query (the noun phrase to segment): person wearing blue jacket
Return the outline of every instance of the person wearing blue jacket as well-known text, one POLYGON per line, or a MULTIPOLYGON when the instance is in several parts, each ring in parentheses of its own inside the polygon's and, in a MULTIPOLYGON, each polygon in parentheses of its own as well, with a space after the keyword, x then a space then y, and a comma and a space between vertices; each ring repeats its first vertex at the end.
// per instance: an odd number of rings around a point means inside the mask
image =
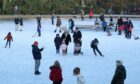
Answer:
POLYGON ((104 21, 103 20, 102 25, 104 32, 106 31, 107 23, 108 22, 104 21))

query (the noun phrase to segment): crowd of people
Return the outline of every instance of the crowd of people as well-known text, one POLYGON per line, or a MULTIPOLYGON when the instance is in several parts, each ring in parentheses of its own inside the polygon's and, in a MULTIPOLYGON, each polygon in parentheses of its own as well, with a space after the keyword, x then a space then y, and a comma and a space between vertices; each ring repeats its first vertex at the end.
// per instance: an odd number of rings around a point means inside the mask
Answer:
MULTIPOLYGON (((77 55, 81 54, 82 56, 83 52, 81 51, 82 43, 82 33, 77 26, 74 30, 74 21, 71 17, 68 21, 68 28, 65 28, 63 32, 61 36, 60 35, 59 33, 61 33, 62 31, 60 27, 61 27, 62 23, 61 18, 58 16, 57 15, 56 28, 54 31, 54 33, 56 33, 56 36, 54 38, 54 42, 56 49, 56 54, 60 54, 60 49, 62 52, 62 56, 66 56, 68 52, 68 47, 70 42, 72 42, 72 37, 73 39, 74 47, 73 54, 77 56, 77 55), (71 38, 70 32, 71 33, 73 34, 71 38), (59 31, 58 34, 57 31, 58 31, 59 31)), ((132 34, 132 28, 134 28, 132 22, 128 18, 124 21, 121 16, 117 22, 115 31, 119 30, 118 31, 118 35, 121 35, 123 31, 124 33, 126 38, 131 38, 132 34)), ((62 72, 62 68, 59 62, 60 61, 55 61, 53 65, 51 66, 50 67, 50 75, 49 77, 52 82, 53 80, 53 84, 61 84, 63 80, 62 72)), ((126 73, 125 68, 121 60, 117 60, 116 63, 117 68, 116 69, 115 73, 111 82, 111 84, 124 84, 124 81, 126 77, 126 73)), ((43 48, 39 48, 38 45, 39 44, 36 40, 32 45, 32 51, 33 57, 35 61, 34 74, 37 75, 41 74, 41 72, 39 70, 41 59, 41 53, 44 49, 44 46, 43 48)), ((104 16, 102 15, 100 18, 102 26, 102 30, 105 32, 107 32, 107 36, 111 36, 111 29, 114 24, 113 22, 113 18, 111 16, 109 26, 105 20, 104 16)), ((84 78, 84 76, 82 76, 80 72, 80 68, 79 67, 75 67, 73 71, 73 73, 76 77, 77 75, 77 84, 85 84, 86 82, 84 78)), ((90 45, 93 50, 95 56, 97 56, 96 50, 98 52, 100 56, 104 57, 104 56, 98 48, 98 46, 99 42, 97 38, 94 38, 91 42, 91 44, 90 45)), ((15 25, 15 30, 18 31, 22 31, 23 23, 23 18, 16 18, 14 19, 15 25), (19 29, 19 25, 20 23, 20 27, 19 29)), ((6 48, 9 43, 9 49, 11 46, 11 41, 13 41, 13 38, 11 33, 10 31, 4 39, 5 40, 7 40, 5 47, 6 48)), ((39 38, 41 35, 41 17, 39 16, 35 19, 37 19, 37 31, 39 38)), ((52 25, 54 25, 54 21, 55 15, 53 14, 51 18, 52 22, 52 25)), ((95 25, 99 25, 100 24, 97 18, 96 17, 95 24, 95 25)), ((83 16, 82 19, 83 20, 84 20, 83 16)))

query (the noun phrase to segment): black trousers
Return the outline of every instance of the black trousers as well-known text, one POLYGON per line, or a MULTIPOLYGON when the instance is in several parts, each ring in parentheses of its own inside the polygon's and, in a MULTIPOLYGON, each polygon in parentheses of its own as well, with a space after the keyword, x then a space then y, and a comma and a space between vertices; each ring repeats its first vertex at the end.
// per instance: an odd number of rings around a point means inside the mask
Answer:
POLYGON ((102 55, 102 54, 98 48, 99 47, 93 47, 93 51, 95 55, 97 55, 96 52, 97 51, 100 55, 101 57, 102 55))
POLYGON ((61 81, 53 81, 53 84, 61 84, 61 81))
POLYGON ((11 45, 11 41, 7 41, 5 47, 6 48, 9 43, 9 49, 11 45))

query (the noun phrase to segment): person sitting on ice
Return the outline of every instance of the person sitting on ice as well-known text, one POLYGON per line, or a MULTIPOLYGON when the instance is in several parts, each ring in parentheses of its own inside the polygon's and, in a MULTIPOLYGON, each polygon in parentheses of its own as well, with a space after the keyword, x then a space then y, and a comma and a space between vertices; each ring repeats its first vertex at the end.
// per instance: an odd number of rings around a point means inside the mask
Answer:
POLYGON ((77 84, 85 84, 86 83, 83 75, 81 75, 80 70, 80 68, 79 67, 75 67, 73 71, 73 75, 77 77, 77 84))

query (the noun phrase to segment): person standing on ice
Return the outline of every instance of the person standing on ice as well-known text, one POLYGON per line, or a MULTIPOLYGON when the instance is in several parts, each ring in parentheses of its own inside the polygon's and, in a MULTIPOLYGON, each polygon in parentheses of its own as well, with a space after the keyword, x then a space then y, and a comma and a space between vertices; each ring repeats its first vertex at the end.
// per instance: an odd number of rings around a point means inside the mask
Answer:
POLYGON ((52 14, 51 18, 52 24, 53 26, 54 24, 54 22, 55 14, 52 14))
POLYGON ((36 19, 37 19, 37 28, 38 36, 41 36, 41 18, 39 14, 36 19))
POLYGON ((111 82, 111 84, 124 84, 124 80, 126 79, 126 71, 124 66, 121 60, 116 60, 116 68, 115 73, 111 82))
POLYGON ((75 67, 73 71, 73 75, 77 77, 77 84, 85 84, 85 81, 84 76, 82 76, 80 72, 80 68, 79 67, 75 67))
POLYGON ((4 40, 8 39, 7 40, 5 47, 6 48, 9 43, 9 49, 11 46, 11 41, 13 41, 13 37, 12 36, 10 31, 4 39, 4 40))
POLYGON ((54 41, 56 49, 56 54, 59 54, 60 52, 61 39, 59 34, 56 34, 56 38, 55 36, 54 41))
MULTIPOLYGON (((67 30, 65 30, 61 37, 61 42, 65 41, 65 44, 67 45, 67 49, 70 41, 71 43, 71 37, 67 30)), ((68 48, 67 50, 66 48, 66 54, 67 52, 68 48)))
POLYGON ((41 50, 42 52, 44 48, 39 49, 38 46, 38 42, 36 40, 32 46, 32 51, 33 57, 35 61, 35 75, 39 75, 40 74, 39 70, 41 57, 41 50))
POLYGON ((99 56, 104 56, 100 51, 98 48, 98 46, 99 42, 97 38, 93 39, 95 40, 92 40, 91 44, 91 48, 92 48, 95 56, 97 56, 96 51, 101 55, 99 56))
POLYGON ((90 9, 89 18, 91 19, 93 17, 93 13, 92 9, 90 9))
POLYGON ((123 21, 122 17, 120 17, 117 22, 115 32, 118 30, 118 35, 121 35, 121 31, 120 33, 119 28, 123 25, 123 21))
POLYGON ((14 20, 15 24, 15 31, 18 31, 19 29, 19 18, 17 16, 14 20))
POLYGON ((56 33, 57 31, 57 29, 59 29, 59 33, 61 33, 61 31, 60 27, 62 23, 61 24, 61 20, 59 16, 57 16, 56 28, 54 32, 56 33))
POLYGON ((20 31, 22 31, 23 25, 23 18, 21 18, 23 17, 19 18, 20 27, 20 31))
POLYGON ((63 80, 62 73, 61 65, 60 65, 59 61, 55 61, 54 64, 55 65, 50 66, 50 71, 51 69, 49 78, 52 82, 53 80, 53 84, 61 84, 63 80))
POLYGON ((71 17, 69 20, 69 28, 71 31, 71 33, 73 33, 74 23, 74 21, 71 17))

